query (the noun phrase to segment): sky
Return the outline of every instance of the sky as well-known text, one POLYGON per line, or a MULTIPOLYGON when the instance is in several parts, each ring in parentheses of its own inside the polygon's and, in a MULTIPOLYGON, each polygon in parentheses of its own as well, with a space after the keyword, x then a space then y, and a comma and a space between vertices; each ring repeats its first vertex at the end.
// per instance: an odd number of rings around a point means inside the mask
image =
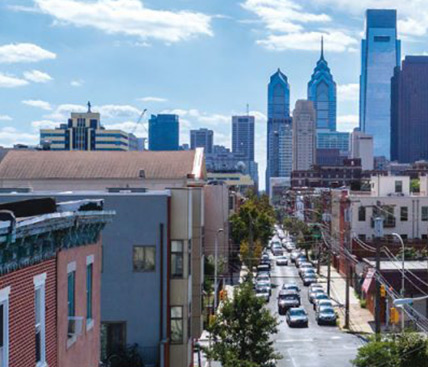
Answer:
POLYGON ((103 126, 135 132, 137 136, 147 136, 147 120, 150 114, 170 112, 180 115, 180 143, 189 143, 189 129, 204 127, 215 130, 214 144, 231 146, 231 115, 246 113, 247 105, 256 118, 256 157, 262 189, 266 163, 266 129, 267 85, 270 76, 279 68, 288 76, 291 87, 291 105, 307 96, 307 85, 320 54, 320 38, 324 36, 326 57, 338 87, 338 131, 351 131, 358 123, 358 83, 360 71, 360 46, 364 31, 364 13, 367 8, 393 8, 398 10, 399 37, 402 41, 402 55, 428 54, 428 15, 427 0, 191 0, 0 0, 0 145, 10 146, 16 143, 38 144, 40 128, 53 127, 66 120, 71 111, 86 111, 86 102, 91 101, 94 111, 100 112, 103 126), (143 108, 148 111, 142 124, 135 125, 143 108))

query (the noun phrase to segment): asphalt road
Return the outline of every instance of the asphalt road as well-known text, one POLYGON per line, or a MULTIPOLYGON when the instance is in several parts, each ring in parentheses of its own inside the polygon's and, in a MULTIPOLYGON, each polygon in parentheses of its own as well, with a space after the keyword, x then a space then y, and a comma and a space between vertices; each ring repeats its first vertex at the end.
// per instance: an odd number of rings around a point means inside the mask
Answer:
POLYGON ((274 259, 272 262, 272 283, 276 285, 272 290, 272 295, 267 306, 280 320, 279 333, 275 335, 275 346, 278 352, 282 354, 283 359, 277 362, 277 367, 345 367, 352 366, 351 360, 355 358, 358 348, 364 344, 363 340, 357 336, 345 333, 335 326, 318 326, 312 304, 308 301, 308 287, 304 287, 294 264, 287 266, 276 267, 274 259), (301 289, 301 299, 302 305, 308 313, 309 319, 309 328, 289 328, 285 320, 285 316, 278 315, 277 302, 277 295, 283 283, 289 282, 296 282, 301 289))

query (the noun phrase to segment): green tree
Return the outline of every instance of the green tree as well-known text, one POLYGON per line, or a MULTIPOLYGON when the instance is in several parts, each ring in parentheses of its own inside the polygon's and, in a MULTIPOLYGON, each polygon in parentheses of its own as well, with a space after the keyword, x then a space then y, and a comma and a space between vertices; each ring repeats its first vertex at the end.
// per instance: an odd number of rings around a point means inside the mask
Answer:
POLYGON ((234 295, 232 299, 226 301, 217 316, 208 328, 212 335, 214 342, 212 347, 205 349, 209 357, 220 362, 222 366, 229 367, 243 366, 248 367, 271 367, 275 361, 282 357, 274 351, 272 335, 278 332, 277 326, 279 324, 277 320, 264 305, 264 301, 256 297, 253 288, 253 282, 247 281, 235 288, 234 295))
POLYGON ((412 179, 410 185, 410 191, 413 193, 418 193, 420 190, 420 180, 418 179, 412 179))
POLYGON ((357 367, 375 367, 382 363, 382 367, 398 367, 397 352, 397 347, 395 342, 391 340, 384 340, 378 341, 373 337, 369 342, 358 350, 357 358, 352 363, 357 367))

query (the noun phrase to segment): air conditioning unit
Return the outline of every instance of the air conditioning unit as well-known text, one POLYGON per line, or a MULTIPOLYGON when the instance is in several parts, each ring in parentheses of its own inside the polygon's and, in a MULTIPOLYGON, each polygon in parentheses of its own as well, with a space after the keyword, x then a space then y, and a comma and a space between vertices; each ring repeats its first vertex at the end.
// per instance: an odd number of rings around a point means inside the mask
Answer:
POLYGON ((74 317, 69 316, 68 319, 68 336, 69 338, 76 337, 82 334, 83 324, 83 317, 78 317, 74 316, 74 317))

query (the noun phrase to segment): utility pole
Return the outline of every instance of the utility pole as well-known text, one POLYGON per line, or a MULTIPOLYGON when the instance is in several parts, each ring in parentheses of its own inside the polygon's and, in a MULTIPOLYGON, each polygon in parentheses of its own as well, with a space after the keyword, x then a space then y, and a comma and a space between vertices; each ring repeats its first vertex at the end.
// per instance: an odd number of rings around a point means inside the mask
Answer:
POLYGON ((349 260, 347 256, 345 256, 346 276, 346 283, 345 304, 345 323, 344 328, 349 329, 350 325, 350 314, 349 310, 350 306, 350 267, 349 260))
POLYGON ((375 330, 376 338, 379 339, 381 332, 381 291, 380 293, 381 284, 379 279, 380 271, 380 257, 381 239, 383 236, 383 218, 377 216, 374 220, 375 223, 374 227, 375 231, 376 259, 376 272, 377 276, 376 278, 375 311, 375 330))
POLYGON ((327 293, 330 298, 331 279, 331 265, 332 253, 331 249, 328 249, 328 259, 327 276, 327 293))

